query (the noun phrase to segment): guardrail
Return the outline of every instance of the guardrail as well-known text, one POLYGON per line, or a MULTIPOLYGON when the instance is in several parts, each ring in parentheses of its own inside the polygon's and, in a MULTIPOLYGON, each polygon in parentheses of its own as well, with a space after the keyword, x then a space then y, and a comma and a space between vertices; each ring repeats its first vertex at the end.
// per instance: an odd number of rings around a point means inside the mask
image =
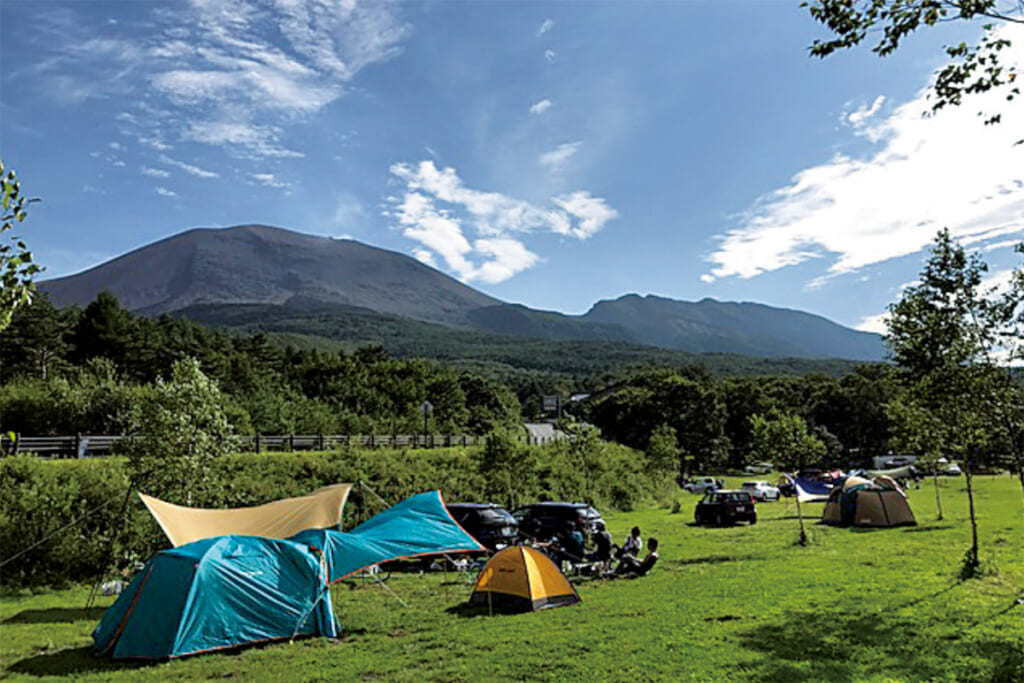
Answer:
MULTIPOLYGON (((402 435, 266 435, 259 434, 252 436, 239 436, 242 451, 265 452, 269 451, 328 450, 345 446, 356 446, 364 448, 436 448, 458 446, 468 446, 483 442, 485 438, 469 435, 436 434, 402 435)), ((111 455, 115 445, 124 439, 134 437, 117 435, 84 435, 33 437, 16 434, 13 439, 6 433, 0 436, 0 451, 3 455, 20 454, 30 454, 45 458, 79 458, 102 457, 111 455)))

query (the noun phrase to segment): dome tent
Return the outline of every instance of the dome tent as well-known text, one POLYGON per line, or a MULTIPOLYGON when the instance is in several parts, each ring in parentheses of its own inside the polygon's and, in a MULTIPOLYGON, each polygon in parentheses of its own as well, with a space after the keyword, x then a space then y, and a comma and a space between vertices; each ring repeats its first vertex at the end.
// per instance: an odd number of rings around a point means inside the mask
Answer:
POLYGON ((580 597, 552 560, 538 550, 528 546, 511 546, 495 554, 481 571, 475 584, 469 602, 474 605, 486 605, 511 611, 531 611, 575 604, 580 602, 580 597))
POLYGON ((831 491, 822 516, 822 523, 836 526, 887 527, 906 525, 916 525, 916 520, 910 508, 904 493, 888 484, 878 481, 851 476, 846 479, 842 486, 837 486, 831 491))

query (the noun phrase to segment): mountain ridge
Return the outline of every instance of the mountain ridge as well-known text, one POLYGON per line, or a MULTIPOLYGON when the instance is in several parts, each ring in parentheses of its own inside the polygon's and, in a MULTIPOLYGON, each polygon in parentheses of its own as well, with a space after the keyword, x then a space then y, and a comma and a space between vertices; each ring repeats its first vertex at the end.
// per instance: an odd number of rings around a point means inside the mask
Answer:
POLYGON ((462 329, 549 340, 594 340, 623 342, 698 353, 727 353, 774 357, 835 358, 869 361, 881 360, 884 350, 879 336, 853 330, 811 313, 750 302, 724 302, 708 297, 692 303, 655 295, 628 294, 598 301, 583 315, 570 315, 504 302, 472 288, 409 256, 350 240, 304 234, 272 226, 248 225, 225 228, 194 228, 140 247, 80 273, 39 283, 55 305, 85 305, 106 288, 115 294, 126 308, 149 316, 212 305, 226 313, 231 306, 271 305, 289 309, 337 307, 333 315, 342 315, 347 306, 462 329))

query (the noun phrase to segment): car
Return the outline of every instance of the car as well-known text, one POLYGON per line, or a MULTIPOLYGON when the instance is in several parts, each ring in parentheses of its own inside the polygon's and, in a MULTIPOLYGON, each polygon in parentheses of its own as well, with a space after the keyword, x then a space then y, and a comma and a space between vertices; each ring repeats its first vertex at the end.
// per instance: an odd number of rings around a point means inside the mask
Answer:
POLYGON ((699 477, 684 485, 684 489, 691 493, 703 493, 721 488, 718 481, 712 477, 699 477))
POLYGON ((772 472, 774 469, 774 465, 766 462, 758 462, 747 466, 744 468, 744 472, 756 474, 766 474, 772 472))
POLYGON ((763 502, 779 500, 781 494, 780 489, 772 485, 767 481, 760 480, 756 481, 747 481, 742 484, 741 489, 749 492, 754 500, 763 502))
POLYGON ((495 551, 516 543, 518 539, 518 522, 505 508, 491 503, 453 503, 446 506, 453 519, 478 541, 490 550, 495 551))
POLYGON ((707 492, 695 508, 695 524, 700 525, 709 525, 722 526, 744 521, 752 525, 756 524, 757 518, 756 504, 748 491, 723 490, 707 492))
POLYGON ((572 522, 579 526, 585 535, 594 534, 598 522, 603 523, 603 519, 598 511, 586 503, 549 501, 522 506, 514 510, 512 514, 518 523, 520 537, 547 540, 563 536, 569 532, 569 523, 572 522))

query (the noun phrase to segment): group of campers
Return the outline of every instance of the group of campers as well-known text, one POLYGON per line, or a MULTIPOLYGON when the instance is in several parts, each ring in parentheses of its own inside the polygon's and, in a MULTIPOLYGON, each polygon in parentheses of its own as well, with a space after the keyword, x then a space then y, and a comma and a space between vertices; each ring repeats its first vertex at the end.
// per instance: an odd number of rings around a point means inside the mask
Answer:
POLYGON ((647 540, 647 553, 641 558, 644 546, 640 528, 636 526, 632 528, 621 546, 616 546, 603 521, 597 521, 595 531, 590 538, 592 549, 587 549, 587 540, 579 524, 570 522, 564 532, 547 542, 532 541, 531 544, 574 573, 585 572, 592 573, 603 578, 629 577, 633 578, 646 575, 658 561, 658 540, 652 537, 647 540))

